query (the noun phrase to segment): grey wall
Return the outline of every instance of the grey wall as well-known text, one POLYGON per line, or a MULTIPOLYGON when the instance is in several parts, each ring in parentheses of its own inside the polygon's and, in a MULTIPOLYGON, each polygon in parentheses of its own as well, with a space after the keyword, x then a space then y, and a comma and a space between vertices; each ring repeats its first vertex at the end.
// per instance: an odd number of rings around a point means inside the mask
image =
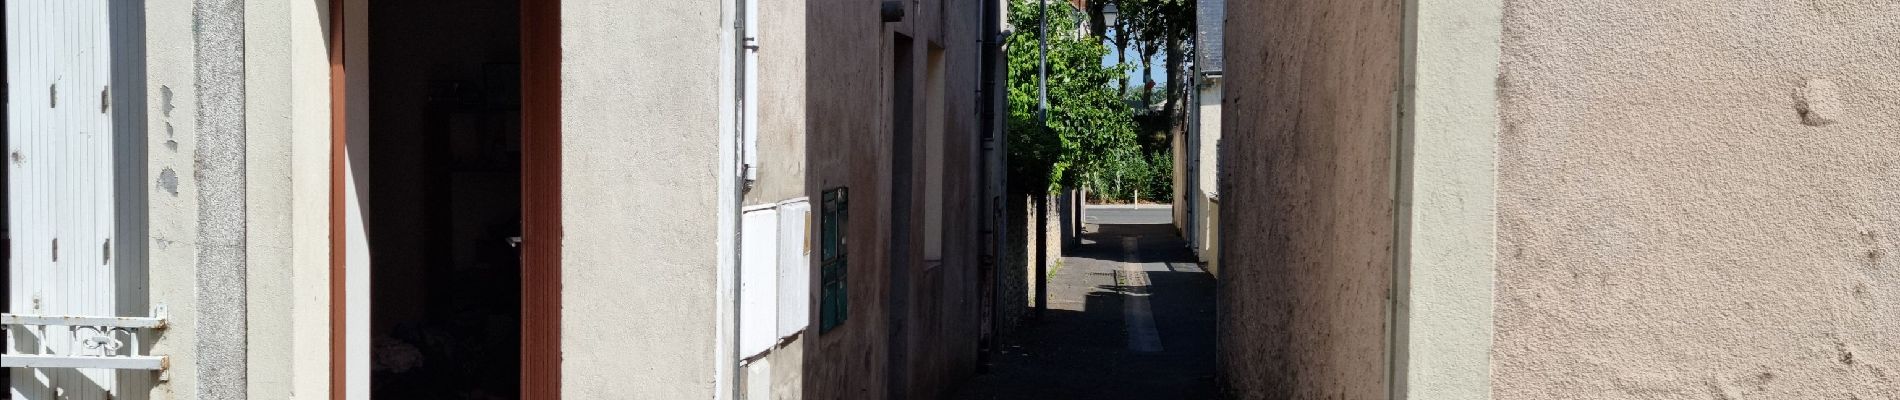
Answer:
MULTIPOLYGON (((852 193, 848 280, 850 288, 849 320, 831 332, 808 332, 804 372, 806 398, 848 398, 903 393, 911 397, 932 397, 974 371, 981 319, 976 218, 978 137, 976 113, 979 13, 977 4, 931 1, 909 3, 903 22, 881 23, 878 16, 879 2, 863 0, 844 2, 810 2, 806 9, 805 51, 806 109, 809 196, 815 199, 826 189, 847 185, 852 193), (944 170, 943 259, 933 265, 923 261, 925 185, 924 146, 943 146, 944 170), (928 54, 933 45, 943 50, 944 143, 924 142, 928 54), (915 95, 910 159, 894 158, 890 107, 893 79, 910 80, 915 95), (914 173, 908 189, 895 192, 913 195, 911 213, 892 214, 893 162, 907 162, 914 173), (893 221, 902 218, 912 230, 906 246, 892 246, 893 221), (893 76, 892 59, 905 56, 913 61, 912 76, 893 76), (912 38, 911 54, 893 54, 893 37, 899 33, 912 38), (903 319, 905 328, 891 346, 892 315, 903 319), (895 268, 903 268, 909 277, 892 286, 890 277, 895 268), (894 313, 888 307, 892 295, 904 297, 903 308, 894 313), (892 379, 898 380, 897 392, 889 392, 892 379), (908 253, 893 258, 894 248, 908 253)), ((814 275, 813 310, 819 293, 814 275)))
POLYGON ((887 327, 889 314, 884 303, 889 291, 889 241, 890 233, 889 189, 890 129, 886 124, 890 54, 890 35, 879 19, 877 2, 867 0, 806 2, 806 81, 825 84, 807 86, 808 150, 808 195, 817 199, 824 190, 842 186, 850 189, 850 223, 845 232, 850 243, 847 248, 849 315, 844 323, 828 332, 817 333, 819 268, 813 268, 813 329, 805 341, 804 398, 880 397, 886 391, 887 327))
POLYGON ((1229 3, 1226 42, 1226 77, 1221 164, 1222 239, 1234 245, 1220 247, 1221 278, 1217 283, 1219 381, 1236 398, 1332 398, 1373 399, 1386 397, 1387 299, 1393 257, 1395 96, 1399 74, 1402 1, 1305 1, 1274 0, 1229 3))

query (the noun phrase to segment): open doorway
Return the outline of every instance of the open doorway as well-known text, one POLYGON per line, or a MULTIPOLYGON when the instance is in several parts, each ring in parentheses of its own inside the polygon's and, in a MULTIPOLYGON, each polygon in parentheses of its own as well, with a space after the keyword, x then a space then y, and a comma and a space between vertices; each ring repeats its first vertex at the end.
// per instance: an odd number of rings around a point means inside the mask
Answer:
POLYGON ((370 155, 367 228, 370 251, 370 391, 375 398, 429 399, 433 398, 486 399, 516 398, 521 394, 522 264, 518 238, 522 236, 521 8, 518 0, 470 0, 446 8, 429 0, 369 1, 368 40, 370 155))

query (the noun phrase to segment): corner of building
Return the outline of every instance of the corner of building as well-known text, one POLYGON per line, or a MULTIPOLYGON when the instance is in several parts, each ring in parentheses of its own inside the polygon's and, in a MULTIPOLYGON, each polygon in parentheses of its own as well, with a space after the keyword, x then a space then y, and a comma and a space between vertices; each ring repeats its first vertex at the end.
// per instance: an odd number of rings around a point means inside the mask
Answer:
POLYGON ((1397 199, 1391 363, 1392 399, 1490 398, 1490 357, 1493 329, 1493 284, 1495 275, 1498 105, 1495 86, 1498 74, 1501 2, 1497 0, 1452 1, 1440 0, 1406 0, 1403 74, 1397 121, 1401 135, 1397 143, 1397 199))

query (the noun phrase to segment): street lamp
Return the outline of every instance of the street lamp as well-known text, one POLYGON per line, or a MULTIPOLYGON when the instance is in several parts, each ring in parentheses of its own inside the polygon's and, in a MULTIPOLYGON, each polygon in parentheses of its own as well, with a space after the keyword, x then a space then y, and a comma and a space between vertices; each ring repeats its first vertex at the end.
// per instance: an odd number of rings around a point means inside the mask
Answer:
POLYGON ((1038 87, 1039 92, 1038 103, 1039 123, 1043 123, 1046 128, 1047 96, 1047 56, 1048 52, 1047 33, 1047 4, 1049 0, 1039 0, 1038 37, 1039 42, 1038 87))
POLYGON ((1104 19, 1105 24, 1111 26, 1115 25, 1119 14, 1117 5, 1110 3, 1105 5, 1102 11, 1102 15, 1104 19))

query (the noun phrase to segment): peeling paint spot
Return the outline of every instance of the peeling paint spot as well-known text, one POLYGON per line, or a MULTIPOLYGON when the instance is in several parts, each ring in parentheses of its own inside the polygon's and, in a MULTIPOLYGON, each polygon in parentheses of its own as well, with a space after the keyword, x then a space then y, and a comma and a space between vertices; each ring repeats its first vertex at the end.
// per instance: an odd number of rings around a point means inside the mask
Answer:
POLYGON ((51 241, 51 261, 56 262, 59 260, 59 252, 58 239, 54 237, 51 241))
POLYGON ((178 145, 177 141, 173 140, 166 140, 163 145, 169 150, 173 152, 177 152, 178 145))
POLYGON ((166 167, 161 172, 158 179, 158 187, 174 197, 178 194, 177 188, 178 180, 176 172, 171 167, 166 167))
MULTIPOLYGON (((161 85, 160 89, 162 100, 161 111, 164 116, 170 117, 173 109, 175 108, 173 104, 173 92, 168 85, 161 85)), ((168 131, 168 137, 170 133, 170 126, 168 121, 167 125, 168 131)))
POLYGON ((24 158, 20 152, 16 150, 16 151, 11 152, 9 157, 12 162, 16 164, 20 164, 24 162, 24 158))
POLYGON ((1831 80, 1823 79, 1808 79, 1794 92, 1795 107, 1804 125, 1813 126, 1825 126, 1837 122, 1845 111, 1839 99, 1838 88, 1831 80))
POLYGON ((103 114, 108 112, 110 103, 110 89, 108 85, 100 91, 100 112, 103 114))
POLYGON ((54 84, 49 85, 49 108, 57 108, 57 83, 52 83, 54 84))
POLYGON ((103 243, 102 248, 102 265, 110 265, 112 252, 111 249, 111 238, 106 238, 103 243))
POLYGON ((175 129, 171 123, 168 120, 165 124, 166 134, 168 138, 175 136, 175 129))

